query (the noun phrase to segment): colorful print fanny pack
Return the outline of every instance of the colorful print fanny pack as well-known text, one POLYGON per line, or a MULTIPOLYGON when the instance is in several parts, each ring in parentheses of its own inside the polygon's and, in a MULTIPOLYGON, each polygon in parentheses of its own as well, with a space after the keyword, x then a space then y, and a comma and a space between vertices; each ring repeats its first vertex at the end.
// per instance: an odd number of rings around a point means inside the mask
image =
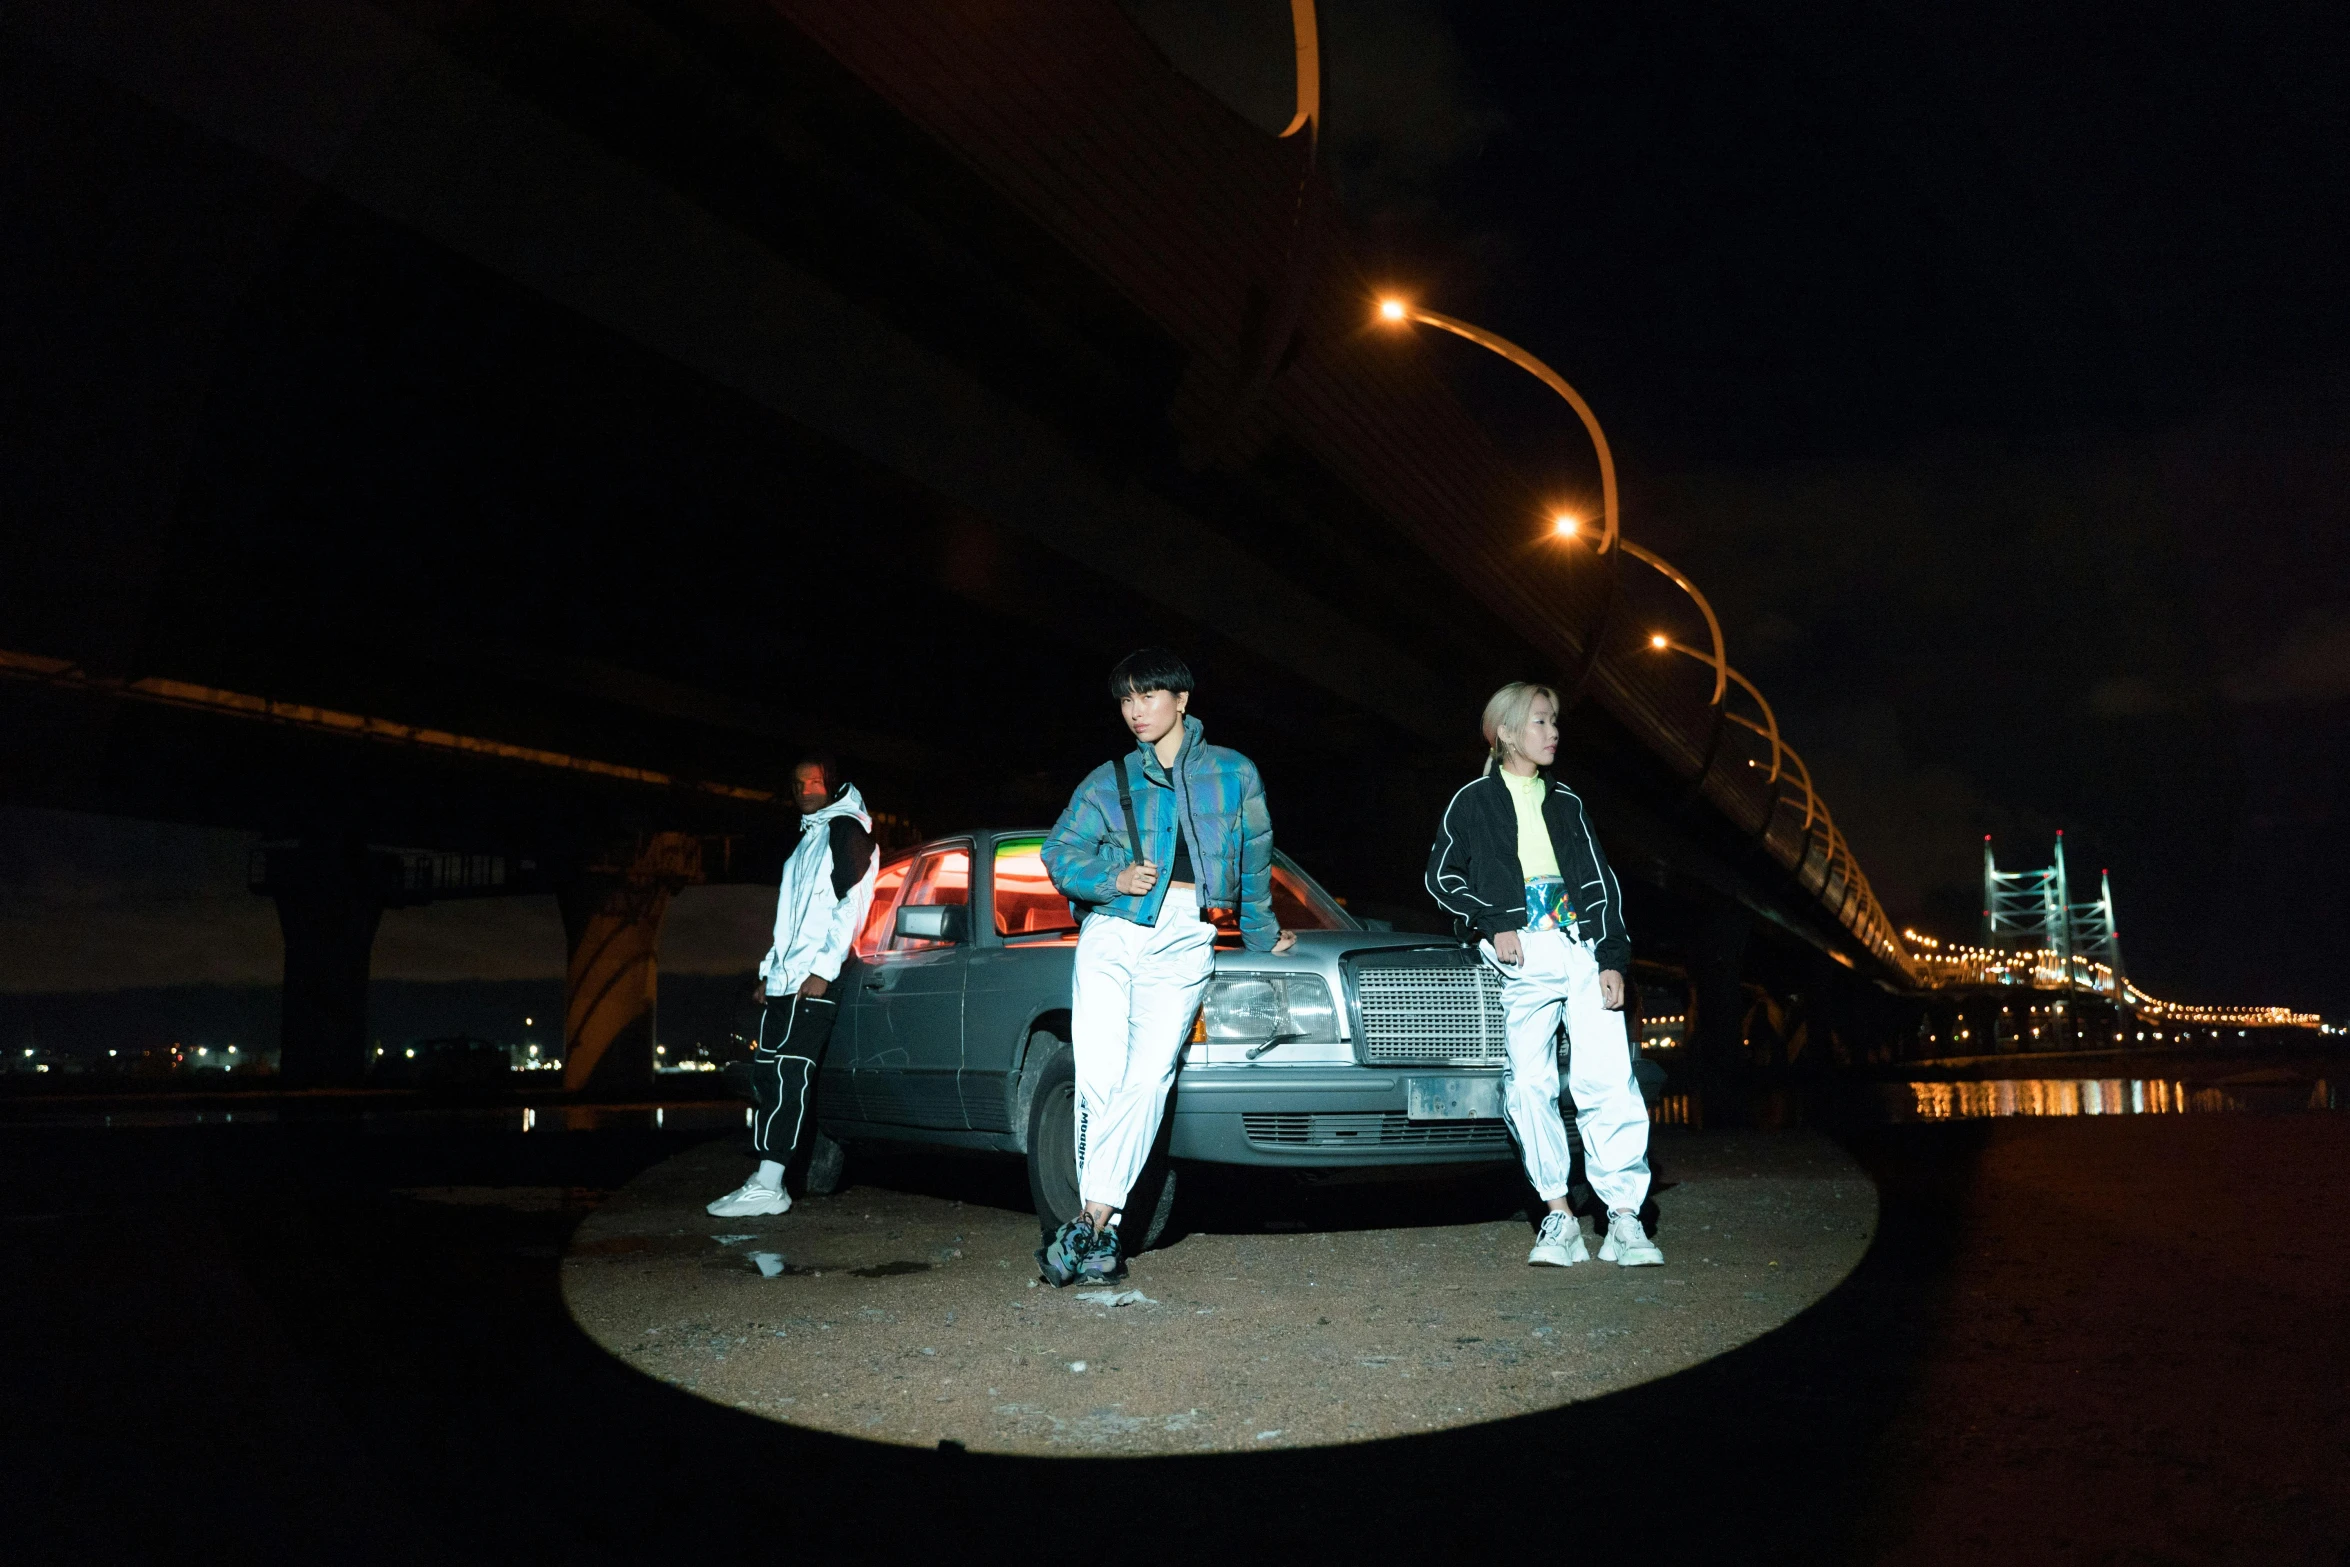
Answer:
POLYGON ((1574 936, 1579 918, 1560 876, 1539 876, 1526 879, 1524 890, 1526 929, 1533 931, 1564 930, 1574 936))

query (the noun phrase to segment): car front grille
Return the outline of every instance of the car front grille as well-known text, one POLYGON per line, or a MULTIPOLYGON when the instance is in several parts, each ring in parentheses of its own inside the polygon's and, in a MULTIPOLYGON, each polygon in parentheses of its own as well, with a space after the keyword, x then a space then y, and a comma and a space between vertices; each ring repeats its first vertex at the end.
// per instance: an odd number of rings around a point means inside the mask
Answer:
POLYGON ((1490 1066, 1503 1064, 1506 1054, 1500 978, 1468 949, 1455 948, 1360 954, 1351 960, 1363 1058, 1369 1064, 1432 1064, 1490 1066))
POLYGON ((1253 1144, 1278 1147, 1358 1148, 1369 1146, 1392 1148, 1431 1147, 1489 1147, 1500 1153, 1511 1146, 1506 1124, 1498 1119, 1414 1121, 1402 1112, 1244 1112, 1242 1118, 1246 1138, 1253 1144))

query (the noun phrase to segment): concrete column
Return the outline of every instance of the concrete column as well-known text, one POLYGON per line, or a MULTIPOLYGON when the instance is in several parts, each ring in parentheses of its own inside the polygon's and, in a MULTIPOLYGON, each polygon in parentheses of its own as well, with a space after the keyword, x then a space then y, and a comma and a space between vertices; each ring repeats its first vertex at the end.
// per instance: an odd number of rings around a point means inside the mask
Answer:
POLYGON ((1724 904, 1705 911, 1699 921, 1689 963, 1695 1009, 1691 1038, 1706 1125, 1737 1125, 1744 1109, 1738 1099, 1742 1047, 1741 1030, 1746 1002, 1742 986, 1744 954, 1753 928, 1750 915, 1736 904, 1724 904))
POLYGON ((654 1061, 659 928, 676 889, 700 880, 700 841, 684 834, 662 833, 642 841, 625 858, 586 871, 557 893, 569 951, 567 971, 565 1087, 571 1089, 634 1091, 649 1087, 654 1061))
POLYGON ((296 847, 269 850, 266 889, 275 901, 283 938, 284 962, 281 996, 281 1075, 290 1086, 359 1086, 369 1062, 368 988, 372 947, 385 901, 379 865, 362 838, 339 835, 306 838, 296 847))

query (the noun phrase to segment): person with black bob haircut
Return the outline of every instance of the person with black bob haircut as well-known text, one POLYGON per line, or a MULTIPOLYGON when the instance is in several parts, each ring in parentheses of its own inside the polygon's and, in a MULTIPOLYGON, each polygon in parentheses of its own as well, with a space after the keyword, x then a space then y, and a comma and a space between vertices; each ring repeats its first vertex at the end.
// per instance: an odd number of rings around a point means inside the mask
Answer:
POLYGON ((1064 1223, 1037 1254, 1041 1275, 1053 1285, 1116 1282, 1128 1271, 1118 1242, 1121 1212, 1156 1140, 1185 1042, 1214 966, 1213 909, 1235 909, 1244 943, 1251 951, 1285 953, 1297 938, 1279 927, 1271 908, 1272 830, 1261 777, 1248 757, 1204 742, 1201 722, 1188 714, 1194 679, 1185 662, 1169 649, 1146 647, 1119 661, 1108 682, 1135 747, 1084 778, 1041 849, 1043 863, 1054 884, 1083 914, 1073 976, 1072 1021, 1081 1212, 1064 1223))

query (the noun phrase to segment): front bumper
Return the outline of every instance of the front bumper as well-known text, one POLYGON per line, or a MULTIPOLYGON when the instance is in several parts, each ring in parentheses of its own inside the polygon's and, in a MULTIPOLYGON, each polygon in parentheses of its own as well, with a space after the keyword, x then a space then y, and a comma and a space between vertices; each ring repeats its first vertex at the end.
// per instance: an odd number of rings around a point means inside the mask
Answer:
POLYGON ((1469 1164, 1515 1160, 1516 1146, 1502 1120, 1410 1120, 1408 1082, 1414 1076, 1500 1076, 1495 1072, 1458 1068, 1367 1068, 1328 1063, 1305 1066, 1189 1065, 1181 1071, 1169 1104, 1169 1151, 1172 1157, 1238 1165, 1312 1167, 1469 1164))

